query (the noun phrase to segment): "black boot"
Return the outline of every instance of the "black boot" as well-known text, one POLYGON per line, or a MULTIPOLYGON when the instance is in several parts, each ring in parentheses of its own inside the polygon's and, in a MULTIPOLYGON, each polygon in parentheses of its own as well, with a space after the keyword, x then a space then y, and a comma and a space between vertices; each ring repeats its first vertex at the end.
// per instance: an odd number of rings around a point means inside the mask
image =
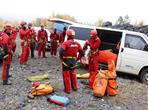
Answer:
POLYGON ((7 81, 9 80, 4 80, 3 83, 3 85, 11 85, 13 84, 7 81))

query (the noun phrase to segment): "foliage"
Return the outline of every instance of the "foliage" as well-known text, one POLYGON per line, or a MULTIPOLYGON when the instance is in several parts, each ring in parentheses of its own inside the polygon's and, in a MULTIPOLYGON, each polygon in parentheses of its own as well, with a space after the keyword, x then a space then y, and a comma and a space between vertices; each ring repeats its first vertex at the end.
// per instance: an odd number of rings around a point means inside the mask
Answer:
POLYGON ((119 17, 116 21, 116 23, 114 24, 119 25, 128 24, 129 23, 130 25, 130 19, 128 15, 123 16, 125 17, 119 16, 119 17))
POLYGON ((98 19, 95 23, 96 26, 103 26, 104 22, 105 22, 104 19, 98 19))

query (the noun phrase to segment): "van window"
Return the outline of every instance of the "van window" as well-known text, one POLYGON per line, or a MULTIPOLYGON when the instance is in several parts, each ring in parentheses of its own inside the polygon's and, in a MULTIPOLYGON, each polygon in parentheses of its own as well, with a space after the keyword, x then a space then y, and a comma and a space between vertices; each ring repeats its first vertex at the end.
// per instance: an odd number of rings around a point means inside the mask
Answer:
POLYGON ((66 27, 70 26, 69 25, 65 23, 54 23, 54 26, 57 30, 57 32, 63 32, 63 28, 66 27))
POLYGON ((146 44, 146 43, 142 37, 140 36, 127 34, 125 38, 125 42, 124 46, 128 48, 130 48, 140 50, 144 50, 144 48, 146 44))
POLYGON ((85 28, 75 27, 71 27, 69 28, 74 30, 76 35, 75 34, 75 39, 84 40, 86 40, 90 38, 90 31, 93 29, 85 28))

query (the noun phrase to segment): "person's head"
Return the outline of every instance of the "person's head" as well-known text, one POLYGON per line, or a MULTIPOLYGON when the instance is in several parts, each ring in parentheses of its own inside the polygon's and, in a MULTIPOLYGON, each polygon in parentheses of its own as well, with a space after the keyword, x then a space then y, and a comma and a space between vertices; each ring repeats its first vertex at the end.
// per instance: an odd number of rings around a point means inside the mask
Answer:
POLYGON ((28 28, 31 29, 32 27, 32 23, 28 23, 28 28))
POLYGON ((68 29, 66 32, 66 34, 68 38, 68 41, 70 39, 74 39, 75 33, 75 31, 71 29, 68 29))
POLYGON ((21 21, 20 24, 21 28, 26 29, 27 27, 27 23, 25 21, 21 21))
POLYGON ((55 27, 53 30, 54 34, 56 34, 57 30, 55 27))
POLYGON ((92 39, 93 37, 93 39, 97 37, 97 31, 95 30, 91 30, 90 35, 92 39))
POLYGON ((63 29, 63 32, 66 32, 67 28, 65 26, 63 29))
POLYGON ((4 32, 8 35, 10 35, 12 32, 12 25, 10 24, 5 24, 4 27, 4 32))
POLYGON ((44 24, 42 23, 40 24, 41 30, 44 30, 44 24))

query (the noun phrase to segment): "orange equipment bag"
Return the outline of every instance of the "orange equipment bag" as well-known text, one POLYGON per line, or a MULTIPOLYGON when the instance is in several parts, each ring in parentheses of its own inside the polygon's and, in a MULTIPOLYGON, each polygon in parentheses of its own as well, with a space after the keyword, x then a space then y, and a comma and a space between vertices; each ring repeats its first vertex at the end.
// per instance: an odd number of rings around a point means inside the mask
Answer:
POLYGON ((49 83, 39 84, 35 83, 37 84, 33 84, 34 86, 31 90, 31 94, 34 96, 42 95, 52 93, 53 92, 53 88, 49 83))
POLYGON ((100 70, 99 74, 96 75, 93 85, 93 88, 94 96, 99 97, 103 97, 105 93, 107 85, 107 81, 108 82, 106 77, 104 73, 105 72, 107 71, 103 71, 101 72, 100 70))
POLYGON ((117 58, 117 54, 115 54, 110 51, 106 51, 102 50, 103 51, 99 51, 98 60, 99 62, 107 64, 109 59, 111 59, 116 63, 117 58))
POLYGON ((119 92, 117 88, 117 84, 116 79, 117 75, 116 74, 115 65, 113 60, 108 60, 108 72, 106 72, 106 77, 108 77, 108 81, 107 90, 107 94, 111 96, 117 95, 119 92))

